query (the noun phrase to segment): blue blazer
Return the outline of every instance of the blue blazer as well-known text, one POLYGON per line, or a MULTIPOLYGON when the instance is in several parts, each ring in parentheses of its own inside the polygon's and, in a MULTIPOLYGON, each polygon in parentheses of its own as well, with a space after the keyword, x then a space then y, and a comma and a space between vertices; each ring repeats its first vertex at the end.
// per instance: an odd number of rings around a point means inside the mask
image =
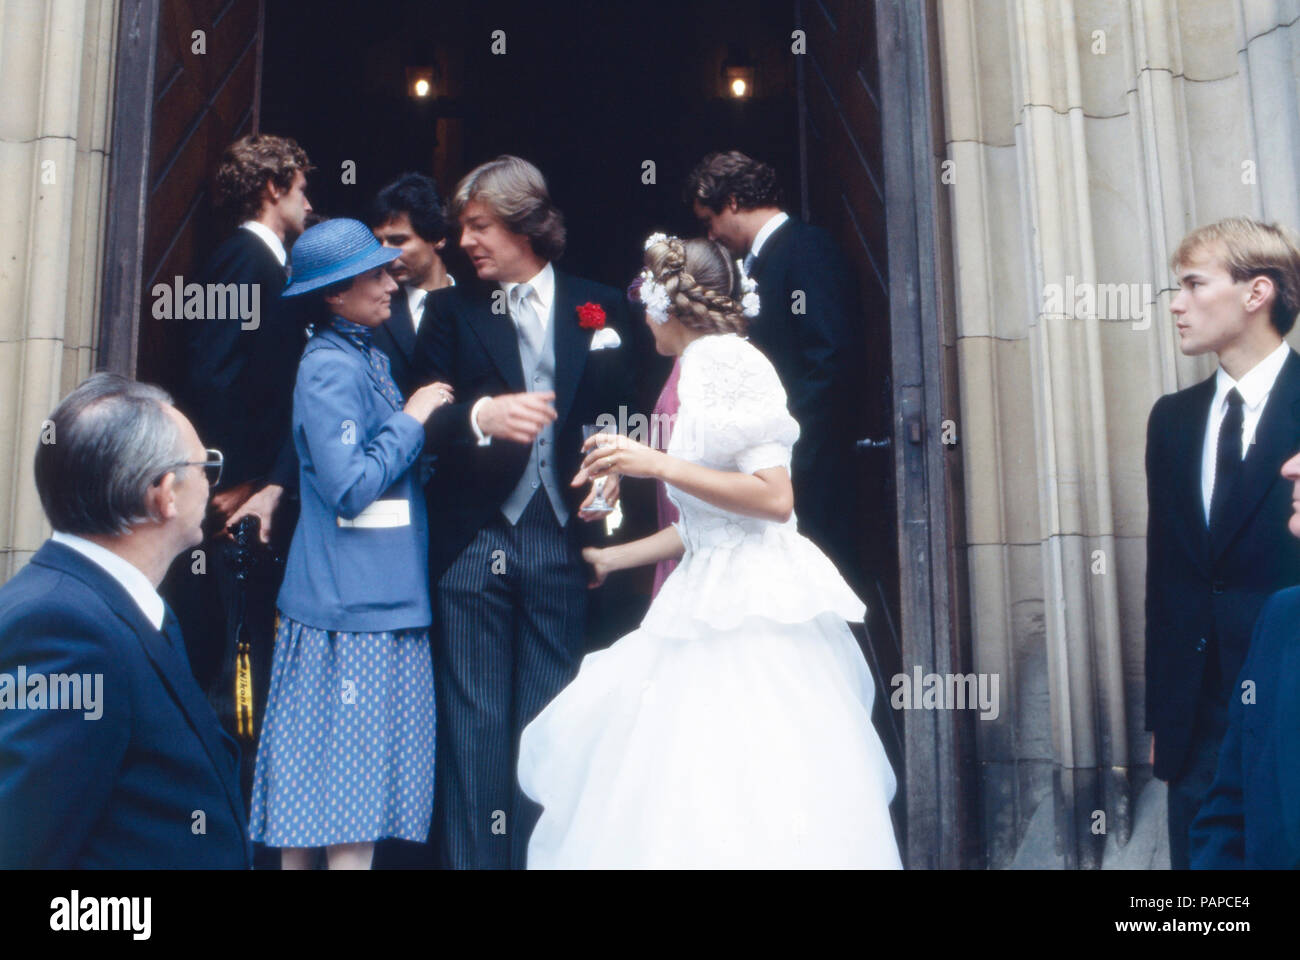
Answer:
POLYGON ((1239 674, 1229 702, 1229 726, 1221 751, 1215 781, 1191 828, 1191 866, 1195 869, 1263 868, 1300 868, 1300 586, 1276 592, 1265 606, 1256 625, 1245 664, 1239 674), (1243 682, 1254 681, 1254 703, 1243 703, 1243 682))
POLYGON ((293 538, 277 606, 285 615, 309 626, 333 631, 372 632, 427 628, 432 620, 429 596, 427 516, 418 461, 424 441, 424 426, 383 396, 375 372, 355 345, 327 326, 311 338, 300 361, 293 399, 293 437, 300 465, 301 512, 293 538))
POLYGON ((0 868, 251 868, 251 848, 238 778, 238 746, 228 736, 194 680, 178 626, 168 637, 154 628, 125 589, 103 569, 66 545, 47 541, 20 572, 0 589, 0 675, 11 696, 21 668, 30 683, 34 674, 102 675, 96 719, 83 710, 18 708, 16 699, 0 710, 0 868))

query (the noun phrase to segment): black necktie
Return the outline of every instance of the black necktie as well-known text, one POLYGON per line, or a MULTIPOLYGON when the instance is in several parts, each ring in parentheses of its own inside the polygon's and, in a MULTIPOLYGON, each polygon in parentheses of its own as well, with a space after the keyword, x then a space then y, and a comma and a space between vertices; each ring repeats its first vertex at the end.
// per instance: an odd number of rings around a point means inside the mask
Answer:
POLYGON ((1221 423, 1217 444, 1215 476, 1211 499, 1210 518, 1210 530, 1223 521, 1223 515, 1237 478, 1241 471, 1242 457, 1243 399, 1237 389, 1233 388, 1227 395, 1229 407, 1221 423))

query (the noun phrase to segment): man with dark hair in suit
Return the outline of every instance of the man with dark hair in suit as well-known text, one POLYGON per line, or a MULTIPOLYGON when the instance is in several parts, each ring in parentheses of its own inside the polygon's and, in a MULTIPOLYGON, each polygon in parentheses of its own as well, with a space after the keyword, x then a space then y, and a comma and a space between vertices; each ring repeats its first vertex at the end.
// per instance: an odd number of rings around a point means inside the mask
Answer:
MULTIPOLYGON (((1300 586, 1275 593, 1266 604, 1254 629, 1246 660, 1229 697, 1228 729, 1220 752, 1216 778, 1190 830, 1192 869, 1300 869, 1300 630, 1300 586)), ((1300 458, 1298 454, 1283 464, 1282 477, 1292 485, 1292 505, 1300 511, 1300 458)), ((1287 523, 1289 535, 1300 538, 1300 512, 1292 513, 1287 523)))
POLYGON ((787 393, 790 411, 800 425, 800 437, 794 448, 791 471, 799 530, 827 552, 854 586, 863 589, 852 518, 860 513, 858 488, 854 481, 854 444, 859 433, 864 392, 861 375, 866 342, 859 294, 842 253, 826 231, 788 215, 782 208, 781 192, 774 169, 736 150, 707 155, 689 175, 684 195, 709 238, 722 243, 742 264, 745 273, 756 280, 761 313, 750 325, 748 338, 770 358, 787 393))
MULTIPOLYGON (((460 242, 479 279, 431 294, 416 345, 415 382, 450 382, 457 399, 432 414, 425 428, 439 464, 428 487, 432 588, 435 605, 434 669, 438 717, 433 834, 445 865, 458 868, 523 867, 528 840, 540 809, 522 794, 516 776, 520 732, 575 675, 585 647, 588 571, 582 559, 579 519, 599 519, 588 511, 595 493, 572 488, 582 457, 582 425, 597 423, 602 414, 616 419, 631 387, 618 331, 626 311, 623 292, 560 272, 552 263, 564 252, 565 227, 538 168, 519 158, 505 155, 473 169, 458 185, 450 206, 462 229, 460 242)), ((605 485, 605 499, 616 502, 617 480, 605 485)))
POLYGON ((177 620, 155 589, 175 556, 198 544, 211 484, 221 475, 221 453, 204 449, 193 427, 161 389, 102 372, 81 383, 51 414, 53 442, 40 444, 35 457, 36 487, 54 534, 0 591, 0 868, 247 868, 252 865, 245 811, 238 784, 238 745, 223 731, 193 678, 177 620))
POLYGON ((1146 622, 1146 729, 1153 732, 1151 757, 1156 777, 1168 782, 1168 821, 1171 867, 1189 867, 1189 829, 1211 784, 1226 726, 1228 705, 1259 614, 1269 594, 1300 582, 1300 544, 1286 532, 1293 488, 1280 475, 1281 466, 1300 449, 1300 358, 1283 340, 1300 310, 1300 249, 1290 231, 1244 218, 1233 218, 1199 228, 1184 239, 1170 261, 1180 286, 1171 304, 1182 352, 1190 356, 1215 353, 1220 365, 1215 374, 1204 382, 1158 399, 1149 416, 1146 453, 1148 503, 1146 622))
POLYGON ((401 249, 401 255, 389 265, 388 270, 401 289, 392 299, 390 318, 374 332, 374 342, 389 358, 392 378, 405 397, 418 385, 411 381, 411 364, 416 338, 423 316, 426 299, 431 292, 454 284, 440 253, 446 246, 450 228, 434 179, 422 174, 410 172, 402 175, 379 191, 372 205, 367 222, 382 245, 401 249))
POLYGON ((297 305, 280 299, 288 274, 286 245, 302 232, 311 207, 305 192, 306 176, 313 168, 302 148, 293 140, 266 134, 244 136, 226 148, 215 175, 215 204, 240 224, 216 249, 195 279, 202 285, 232 285, 259 306, 254 319, 207 317, 185 320, 186 366, 177 386, 177 405, 227 457, 223 483, 212 496, 201 565, 185 556, 169 574, 163 590, 181 619, 197 679, 224 719, 249 747, 244 777, 245 788, 251 787, 252 754, 268 687, 276 596, 283 569, 261 554, 253 571, 240 580, 230 530, 247 517, 258 518, 261 542, 286 553, 296 515, 297 463, 291 436, 292 395, 299 358, 305 345, 304 325, 297 305), (232 619, 242 607, 245 636, 251 639, 251 690, 238 682, 229 637, 232 619), (235 690, 250 691, 242 705, 235 690))
POLYGON ((314 170, 302 148, 289 139, 260 133, 242 138, 226 149, 216 174, 215 204, 233 211, 241 222, 237 230, 219 245, 197 278, 200 284, 256 284, 262 313, 256 325, 209 317, 186 326, 188 380, 181 406, 191 409, 199 429, 226 452, 228 466, 224 486, 211 500, 224 528, 251 514, 260 517, 262 542, 269 542, 275 510, 286 489, 295 487, 297 466, 290 435, 292 394, 297 362, 306 341, 296 314, 279 301, 288 273, 286 246, 305 229, 305 221, 312 208, 306 196, 306 174, 314 170))

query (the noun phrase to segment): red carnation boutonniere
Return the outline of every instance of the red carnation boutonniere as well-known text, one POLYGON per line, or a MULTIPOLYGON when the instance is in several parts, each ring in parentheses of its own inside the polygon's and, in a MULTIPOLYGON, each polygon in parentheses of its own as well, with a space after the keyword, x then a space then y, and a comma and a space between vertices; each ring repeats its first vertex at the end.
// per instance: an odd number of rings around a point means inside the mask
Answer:
POLYGON ((576 310, 579 320, 579 326, 584 329, 601 330, 606 326, 606 311, 598 304, 589 302, 578 306, 576 310))

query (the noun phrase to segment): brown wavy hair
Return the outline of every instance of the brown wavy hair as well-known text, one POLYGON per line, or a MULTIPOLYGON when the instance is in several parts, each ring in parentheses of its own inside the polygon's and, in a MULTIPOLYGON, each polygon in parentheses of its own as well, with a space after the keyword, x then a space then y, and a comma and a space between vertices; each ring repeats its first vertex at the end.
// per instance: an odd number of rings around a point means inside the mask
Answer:
POLYGON ((740 277, 736 264, 719 244, 699 237, 687 240, 671 237, 651 245, 646 252, 644 261, 657 282, 664 285, 669 301, 669 313, 687 328, 712 333, 746 333, 748 322, 739 303, 740 277))
POLYGON ((764 207, 780 207, 783 196, 774 168, 739 151, 733 150, 708 154, 688 175, 683 199, 689 204, 695 200, 717 213, 734 197, 742 210, 764 207))
POLYGON ((214 178, 214 201, 217 207, 227 212, 240 221, 255 219, 261 211, 263 189, 268 179, 283 191, 290 189, 299 170, 305 175, 315 169, 302 147, 294 139, 267 134, 251 134, 243 137, 228 146, 223 153, 214 178))
POLYGON ((565 250, 566 232, 562 213, 551 200, 545 179, 540 170, 530 162, 512 155, 503 155, 475 168, 458 183, 450 203, 451 217, 458 219, 470 201, 481 201, 513 233, 526 236, 536 254, 549 261, 558 260, 565 250))

